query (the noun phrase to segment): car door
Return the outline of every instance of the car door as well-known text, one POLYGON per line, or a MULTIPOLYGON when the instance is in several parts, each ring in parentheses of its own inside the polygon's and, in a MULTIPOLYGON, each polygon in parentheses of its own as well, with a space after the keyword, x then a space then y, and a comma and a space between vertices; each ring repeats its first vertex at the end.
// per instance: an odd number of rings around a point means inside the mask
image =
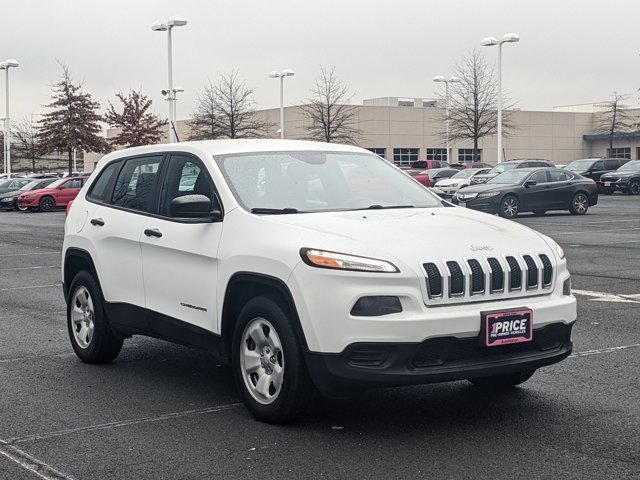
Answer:
POLYGON ((572 189, 570 183, 571 175, 566 172, 558 170, 548 170, 549 182, 546 186, 548 194, 548 199, 552 209, 566 209, 568 207, 573 195, 572 189))
MULTIPOLYGON (((113 162, 105 167, 87 193, 88 221, 83 232, 96 252, 94 259, 104 297, 107 302, 130 306, 145 307, 140 240, 145 222, 147 221, 157 180, 157 174, 164 155, 146 155, 113 162)), ((134 327, 145 327, 136 323, 139 319, 125 314, 113 320, 134 327)))
POLYGON ((594 180, 597 182, 604 173, 606 173, 605 165, 603 160, 598 160, 592 164, 588 171, 584 176, 585 176, 594 180))
POLYGON ((73 178, 61 184, 53 196, 57 207, 66 207, 66 205, 76 197, 82 187, 83 183, 83 179, 77 178, 73 178))
POLYGON ((520 209, 521 211, 536 210, 546 210, 547 209, 548 202, 546 198, 548 190, 547 189, 548 179, 546 170, 542 170, 531 174, 524 183, 525 188, 523 190, 521 194, 521 202, 520 209), (535 185, 526 186, 526 182, 535 181, 535 185))
POLYGON ((223 226, 222 222, 212 222, 211 218, 189 219, 173 218, 170 209, 171 201, 178 197, 193 194, 206 195, 211 201, 213 210, 222 210, 213 183, 201 159, 189 154, 172 154, 164 171, 157 209, 157 216, 147 218, 140 241, 141 245, 146 304, 149 311, 151 329, 157 331, 165 327, 159 324, 164 320, 179 320, 218 334, 217 310, 216 299, 217 295, 218 251, 223 226))

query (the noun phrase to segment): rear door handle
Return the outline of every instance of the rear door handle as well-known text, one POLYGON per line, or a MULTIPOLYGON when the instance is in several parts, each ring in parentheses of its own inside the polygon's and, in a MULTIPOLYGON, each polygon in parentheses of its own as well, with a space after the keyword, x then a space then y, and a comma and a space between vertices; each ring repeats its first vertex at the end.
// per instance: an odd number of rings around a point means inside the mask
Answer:
POLYGON ((105 224, 104 220, 101 218, 95 218, 91 219, 90 223, 95 226, 104 226, 105 224))
POLYGON ((144 230, 144 234, 149 237, 154 237, 158 238, 162 237, 162 233, 156 228, 152 229, 146 229, 144 230))

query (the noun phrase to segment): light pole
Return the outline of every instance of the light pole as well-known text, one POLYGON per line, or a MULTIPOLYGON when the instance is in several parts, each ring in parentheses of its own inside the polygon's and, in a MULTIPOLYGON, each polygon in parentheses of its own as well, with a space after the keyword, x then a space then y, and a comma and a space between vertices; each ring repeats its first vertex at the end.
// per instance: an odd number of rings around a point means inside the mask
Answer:
POLYGON ((269 78, 280 78, 280 138, 284 140, 284 85, 284 77, 296 75, 294 71, 290 69, 285 69, 280 72, 276 71, 269 72, 269 78))
POLYGON ((502 70, 502 43, 514 43, 519 41, 520 39, 519 35, 512 33, 505 33, 500 40, 494 37, 486 37, 481 40, 481 46, 498 46, 498 88, 497 129, 497 147, 498 151, 497 156, 497 161, 499 164, 502 160, 502 70))
POLYGON ((5 70, 5 81, 6 93, 5 91, 6 109, 4 135, 4 149, 5 165, 4 171, 8 174, 7 178, 10 178, 11 170, 10 150, 11 136, 11 129, 9 105, 9 70, 10 68, 19 66, 19 62, 14 59, 8 59, 0 63, 0 70, 5 70))
POLYGON ((167 31, 168 74, 168 88, 161 91, 165 95, 169 104, 169 142, 172 143, 178 141, 176 130, 176 93, 183 90, 178 88, 174 88, 173 83, 172 60, 172 27, 183 26, 187 24, 187 20, 181 18, 176 16, 172 16, 166 21, 156 21, 151 27, 152 31, 167 31))
POLYGON ((446 148, 447 156, 446 161, 449 162, 450 160, 450 130, 449 101, 449 83, 459 83, 462 81, 456 77, 451 77, 448 79, 443 76, 437 76, 433 78, 433 82, 440 82, 445 83, 445 102, 446 118, 445 122, 446 128, 446 148))

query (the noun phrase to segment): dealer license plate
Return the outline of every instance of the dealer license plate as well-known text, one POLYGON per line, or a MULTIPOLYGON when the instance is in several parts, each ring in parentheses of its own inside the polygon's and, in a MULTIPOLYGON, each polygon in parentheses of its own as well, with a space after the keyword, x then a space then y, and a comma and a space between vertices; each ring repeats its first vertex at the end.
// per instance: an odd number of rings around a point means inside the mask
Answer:
POLYGON ((533 340, 532 317, 532 310, 527 308, 520 309, 494 311, 481 313, 482 323, 481 335, 483 335, 482 342, 488 347, 517 343, 527 342, 533 340))

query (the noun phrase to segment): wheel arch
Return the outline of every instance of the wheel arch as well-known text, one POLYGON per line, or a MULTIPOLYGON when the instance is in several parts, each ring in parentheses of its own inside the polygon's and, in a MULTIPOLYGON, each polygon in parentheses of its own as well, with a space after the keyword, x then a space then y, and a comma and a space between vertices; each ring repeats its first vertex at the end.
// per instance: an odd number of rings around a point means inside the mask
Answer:
POLYGON ((226 286, 221 317, 221 334, 224 346, 224 353, 227 358, 231 358, 231 340, 236 322, 241 309, 250 299, 259 296, 271 296, 290 314, 293 321, 293 326, 298 338, 305 352, 308 352, 308 347, 301 324, 295 302, 288 286, 279 278, 255 272, 236 272, 229 280, 226 286))
POLYGON ((99 286, 100 286, 96 268, 90 253, 83 249, 75 247, 70 247, 65 252, 63 268, 63 289, 65 300, 68 299, 68 289, 73 279, 80 271, 85 270, 92 274, 99 286))

